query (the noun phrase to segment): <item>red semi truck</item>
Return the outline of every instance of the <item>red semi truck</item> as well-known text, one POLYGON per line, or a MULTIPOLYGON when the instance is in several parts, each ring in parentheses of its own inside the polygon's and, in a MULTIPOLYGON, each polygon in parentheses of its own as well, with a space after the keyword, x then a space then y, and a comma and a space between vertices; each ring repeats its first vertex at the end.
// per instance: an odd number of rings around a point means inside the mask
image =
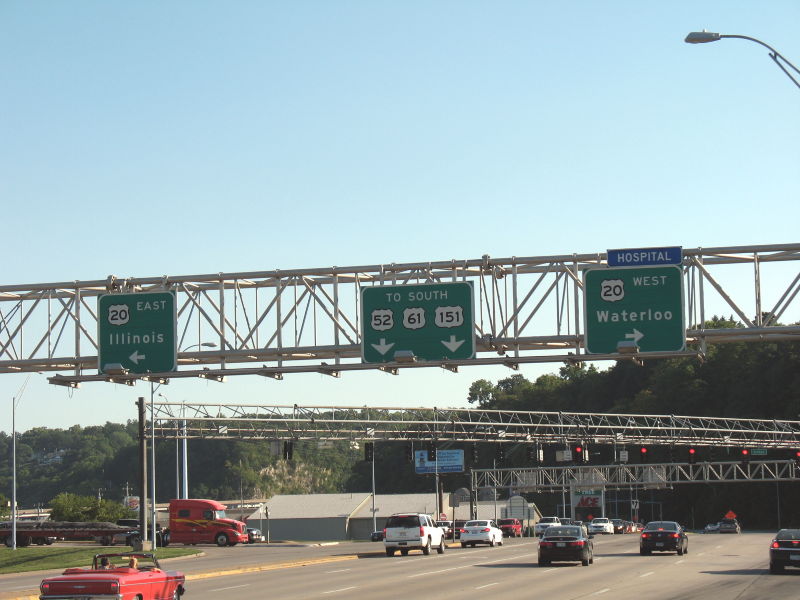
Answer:
POLYGON ((201 543, 215 543, 220 546, 232 546, 238 543, 248 543, 248 536, 245 523, 227 517, 225 513, 225 505, 213 500, 203 499, 172 499, 169 505, 169 527, 170 543, 196 544, 201 543))

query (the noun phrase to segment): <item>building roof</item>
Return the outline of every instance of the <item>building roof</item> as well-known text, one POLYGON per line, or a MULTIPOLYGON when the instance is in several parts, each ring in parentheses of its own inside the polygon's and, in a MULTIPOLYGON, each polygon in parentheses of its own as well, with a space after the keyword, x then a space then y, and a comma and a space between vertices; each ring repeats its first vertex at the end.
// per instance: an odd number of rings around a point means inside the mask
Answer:
MULTIPOLYGON (((369 504, 370 492, 355 492, 341 494, 313 494, 279 495, 273 497, 266 502, 270 519, 306 518, 317 518, 348 517, 364 503, 369 504)), ((263 518, 260 508, 248 518, 263 518)))
MULTIPOLYGON (((384 518, 396 513, 424 513, 436 516, 436 499, 434 493, 419 493, 417 494, 390 494, 386 495, 376 494, 375 506, 377 518, 384 518)), ((353 516, 353 518, 371 518, 372 501, 368 494, 368 500, 353 516)), ((449 512, 446 503, 444 511, 449 512)), ((445 496, 445 503, 448 501, 445 496)))

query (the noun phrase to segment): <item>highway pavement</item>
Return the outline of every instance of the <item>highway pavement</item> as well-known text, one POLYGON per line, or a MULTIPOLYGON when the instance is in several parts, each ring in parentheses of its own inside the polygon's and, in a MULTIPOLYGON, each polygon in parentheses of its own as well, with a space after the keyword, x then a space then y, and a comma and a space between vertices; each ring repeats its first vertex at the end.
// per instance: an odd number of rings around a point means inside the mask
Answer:
MULTIPOLYGON (((588 566, 556 563, 549 567, 537 567, 537 540, 527 538, 507 540, 503 547, 462 548, 458 545, 449 547, 443 555, 425 556, 415 551, 407 556, 386 557, 380 543, 345 543, 327 546, 294 546, 262 545, 227 548, 204 547, 205 556, 168 562, 168 567, 187 573, 187 600, 224 597, 228 600, 271 598, 286 600, 320 599, 433 598, 437 600, 483 598, 516 600, 535 595, 537 599, 561 599, 668 600, 674 599, 701 600, 757 600, 800 597, 800 570, 789 570, 783 575, 768 574, 768 547, 772 533, 744 533, 740 535, 690 535, 688 554, 679 557, 672 553, 639 556, 637 535, 595 536, 595 564, 588 566)), ((0 600, 31 596, 43 574, 0 577, 0 600)))

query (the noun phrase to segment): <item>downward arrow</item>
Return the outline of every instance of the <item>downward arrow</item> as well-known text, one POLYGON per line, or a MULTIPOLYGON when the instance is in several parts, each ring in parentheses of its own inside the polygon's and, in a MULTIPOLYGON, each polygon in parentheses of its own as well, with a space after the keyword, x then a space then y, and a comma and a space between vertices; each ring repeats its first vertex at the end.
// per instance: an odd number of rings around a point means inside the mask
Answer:
POLYGON ((632 333, 626 333, 625 335, 626 339, 633 339, 634 343, 638 343, 640 339, 645 336, 641 332, 634 328, 632 333))
POLYGON ((382 355, 384 355, 396 344, 392 343, 387 344, 385 338, 380 338, 380 344, 371 344, 372 347, 382 355))
POLYGON ((455 335, 451 335, 449 341, 440 341, 446 348, 452 352, 455 352, 464 342, 464 340, 456 340, 455 335))
POLYGON ((138 365, 139 360, 142 359, 146 358, 146 355, 140 354, 139 355, 138 350, 136 350, 129 358, 131 361, 138 365))

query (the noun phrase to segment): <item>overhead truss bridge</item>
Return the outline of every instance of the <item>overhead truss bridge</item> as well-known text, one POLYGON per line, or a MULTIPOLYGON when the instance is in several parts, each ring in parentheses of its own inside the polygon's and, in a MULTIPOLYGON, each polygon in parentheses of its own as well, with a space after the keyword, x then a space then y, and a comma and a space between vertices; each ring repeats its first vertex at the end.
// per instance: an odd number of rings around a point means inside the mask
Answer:
MULTIPOLYGON (((287 373, 309 372, 340 376, 342 372, 379 369, 396 375, 402 368, 441 367, 455 371, 464 365, 505 365, 513 370, 526 363, 620 360, 620 354, 585 354, 583 271, 607 265, 605 252, 531 257, 457 259, 433 262, 147 277, 109 276, 105 279, 17 285, 0 285, 0 373, 27 372, 56 372, 49 382, 74 387, 89 380, 133 384, 136 380, 199 377, 220 380, 226 376, 251 374, 281 379, 287 373), (474 330, 476 353, 474 358, 459 361, 371 364, 361 362, 361 290, 368 286, 450 282, 470 281, 475 291, 474 330), (177 296, 177 371, 109 376, 98 373, 97 296, 110 293, 150 292, 172 290, 177 296)), ((709 343, 798 339, 799 326, 780 324, 800 322, 800 243, 706 248, 684 248, 682 261, 687 351, 674 353, 650 353, 645 357, 703 356, 709 343), (744 326, 736 329, 705 329, 703 324, 714 315, 734 315, 744 326)))
POLYGON ((470 442, 563 444, 566 449, 573 442, 609 445, 639 444, 800 449, 800 421, 747 419, 696 416, 514 411, 448 408, 354 407, 153 402, 153 420, 147 425, 149 433, 162 438, 181 438, 327 441, 331 440, 400 442, 417 440, 431 443, 470 442))

